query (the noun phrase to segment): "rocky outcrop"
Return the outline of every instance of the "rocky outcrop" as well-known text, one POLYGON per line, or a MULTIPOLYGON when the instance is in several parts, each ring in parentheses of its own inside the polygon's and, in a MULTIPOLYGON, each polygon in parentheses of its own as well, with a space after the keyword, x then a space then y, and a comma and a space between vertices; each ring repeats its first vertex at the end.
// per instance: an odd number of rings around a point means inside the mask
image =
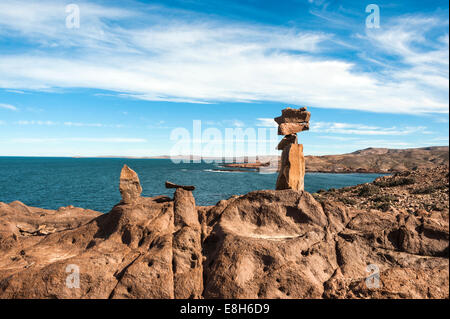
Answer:
POLYGON ((313 172, 350 173, 356 172, 367 173, 387 173, 406 172, 418 169, 430 169, 442 165, 449 165, 449 146, 436 146, 433 147, 402 149, 370 148, 346 154, 317 156, 306 156, 306 172, 313 172))
POLYGON ((290 190, 253 192, 238 198, 230 200, 226 204, 220 219, 205 242, 204 247, 207 258, 205 264, 205 298, 320 298, 323 292, 322 283, 332 276, 333 269, 337 268, 332 245, 327 243, 327 232, 323 230, 327 223, 327 218, 321 206, 307 193, 290 190), (320 253, 309 253, 314 249, 320 253))
MULTIPOLYGON (((0 251, 7 251, 19 246, 21 238, 33 243, 40 241, 47 235, 79 227, 89 222, 94 218, 102 215, 101 213, 71 206, 62 207, 56 211, 38 208, 30 207, 18 201, 7 204, 0 202, 0 251)), ((23 266, 29 263, 22 263, 23 266)))
POLYGON ((317 203, 308 193, 284 190, 254 192, 228 201, 223 210, 220 220, 213 228, 204 245, 207 258, 205 265, 205 286, 204 297, 209 298, 449 298, 448 249, 448 215, 420 218, 407 214, 391 212, 352 210, 336 202, 317 203), (433 231, 428 231, 427 225, 433 225, 433 231))
POLYGON ((321 202, 336 201, 346 204, 351 209, 365 210, 366 211, 373 209, 384 211, 390 211, 399 212, 416 216, 429 216, 433 214, 441 214, 449 211, 448 181, 448 174, 449 170, 448 166, 438 166, 430 169, 422 169, 398 173, 390 176, 383 176, 376 179, 371 183, 337 189, 322 190, 312 195, 321 202))
POLYGON ((121 172, 119 189, 122 196, 122 201, 125 203, 132 203, 136 201, 140 196, 142 192, 142 187, 141 187, 138 175, 131 169, 125 164, 121 172))
POLYGON ((278 150, 282 150, 279 173, 276 185, 276 190, 292 189, 298 191, 304 190, 305 161, 302 144, 298 144, 297 133, 309 129, 310 112, 306 111, 306 107, 302 108, 298 109, 287 108, 282 111, 282 116, 274 119, 279 125, 278 134, 281 135, 286 135, 280 142, 277 147, 278 150))
MULTIPOLYGON (((430 207, 427 213, 417 214, 397 209, 383 210, 351 205, 326 194, 313 196, 305 191, 283 190, 258 191, 224 200, 211 207, 197 207, 192 192, 178 187, 173 198, 162 196, 150 198, 134 196, 132 202, 121 201, 107 215, 71 207, 53 211, 31 208, 19 203, 0 204, 0 244, 0 298, 449 298, 449 274, 448 245, 449 241, 448 206, 439 209, 430 207), (72 278, 79 270, 79 286, 68 285, 68 277, 72 278), (44 234, 41 230, 54 227, 55 232, 44 234)), ((375 181, 381 190, 398 187, 398 176, 375 181)), ((445 186, 448 201, 448 168, 446 174, 436 177, 434 172, 428 173, 434 184, 445 186)))

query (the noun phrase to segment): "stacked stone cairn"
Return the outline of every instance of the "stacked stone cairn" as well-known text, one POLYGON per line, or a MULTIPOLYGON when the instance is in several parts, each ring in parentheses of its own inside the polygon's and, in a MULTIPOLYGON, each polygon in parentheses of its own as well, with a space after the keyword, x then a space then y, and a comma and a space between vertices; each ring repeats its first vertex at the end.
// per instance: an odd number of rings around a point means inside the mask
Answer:
POLYGON ((281 165, 276 185, 276 190, 291 189, 298 191, 304 190, 305 161, 303 153, 303 145, 298 143, 297 133, 304 131, 309 130, 310 111, 309 113, 305 107, 294 109, 289 107, 282 110, 282 115, 274 119, 278 124, 278 135, 284 135, 284 138, 280 142, 277 147, 278 150, 282 150, 281 161, 281 165))

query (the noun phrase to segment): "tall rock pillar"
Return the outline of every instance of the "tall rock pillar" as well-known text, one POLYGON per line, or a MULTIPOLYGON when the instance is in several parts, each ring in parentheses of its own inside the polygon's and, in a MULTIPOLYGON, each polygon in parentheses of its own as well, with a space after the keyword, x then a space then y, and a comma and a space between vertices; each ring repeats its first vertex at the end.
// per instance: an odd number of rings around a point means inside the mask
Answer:
POLYGON ((281 161, 281 165, 277 181, 276 188, 277 190, 288 189, 299 191, 304 189, 305 161, 303 153, 303 145, 298 143, 297 133, 302 131, 309 130, 310 113, 304 107, 299 109, 287 108, 282 111, 282 116, 273 119, 279 124, 278 135, 285 135, 276 148, 282 150, 281 161))

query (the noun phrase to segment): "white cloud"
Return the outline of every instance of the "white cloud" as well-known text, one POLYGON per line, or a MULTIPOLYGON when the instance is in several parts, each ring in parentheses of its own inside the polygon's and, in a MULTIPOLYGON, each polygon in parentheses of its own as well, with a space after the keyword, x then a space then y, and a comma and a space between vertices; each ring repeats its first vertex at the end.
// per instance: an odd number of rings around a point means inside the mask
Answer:
POLYGON ((19 143, 61 143, 70 142, 103 143, 144 143, 148 141, 146 139, 138 138, 14 138, 6 142, 19 143))
POLYGON ((0 108, 6 109, 8 110, 17 111, 18 109, 17 107, 13 106, 14 105, 0 103, 0 108))
POLYGON ((32 120, 31 121, 25 120, 21 120, 16 122, 15 123, 15 124, 20 125, 40 125, 51 126, 58 125, 58 123, 56 122, 50 121, 32 120))
POLYGON ((406 135, 419 133, 422 134, 430 134, 426 127, 422 126, 412 127, 388 127, 372 126, 361 124, 344 123, 334 122, 316 122, 311 121, 310 130, 311 132, 326 133, 344 134, 361 135, 406 135))
POLYGON ((14 122, 14 124, 19 125, 32 125, 53 126, 58 125, 58 126, 62 125, 70 127, 85 127, 106 128, 121 128, 126 127, 122 124, 111 124, 93 123, 89 123, 73 122, 67 121, 62 123, 46 120, 48 121, 36 120, 22 120, 14 122))
POLYGON ((229 119, 225 120, 217 121, 208 120, 204 122, 207 126, 226 127, 244 128, 246 126, 244 122, 240 120, 236 119, 232 119, 228 120, 229 119))
POLYGON ((6 90, 7 92, 19 94, 26 94, 26 92, 18 90, 6 90))
POLYGON ((103 127, 104 125, 100 123, 88 123, 70 122, 64 122, 65 127, 66 126, 83 127, 103 127))
POLYGON ((0 30, 6 35, 20 37, 32 43, 38 41, 40 46, 49 50, 44 53, 28 52, 0 55, 0 87, 14 89, 27 89, 42 90, 64 88, 93 88, 117 92, 121 96, 147 100, 206 103, 221 101, 272 101, 317 107, 349 109, 379 112, 419 114, 429 112, 448 113, 448 71, 443 71, 448 64, 448 42, 445 37, 434 43, 425 39, 423 27, 429 20, 418 21, 408 31, 408 26, 401 28, 401 23, 395 23, 393 28, 383 24, 383 31, 366 35, 361 41, 373 41, 382 52, 399 54, 407 65, 377 72, 361 72, 358 64, 332 57, 324 58, 324 45, 334 39, 333 35, 315 32, 307 32, 287 27, 273 27, 225 22, 203 17, 189 22, 184 18, 164 19, 156 13, 140 12, 80 3, 83 18, 80 29, 68 30, 63 25, 63 6, 48 2, 28 2, 18 1, 13 4, 0 4, 0 30), (142 17, 149 22, 142 28, 104 22, 109 19, 122 22, 142 17), (428 46, 437 47, 418 51, 410 44, 423 39, 428 46), (413 34, 418 40, 411 40, 413 34))
POLYGON ((274 120, 273 118, 257 118, 257 121, 256 126, 265 127, 278 127, 278 125, 274 120))
POLYGON ((243 121, 235 119, 231 120, 224 120, 222 121, 223 125, 228 126, 234 127, 241 128, 245 127, 245 123, 243 121))
POLYGON ((448 30, 448 20, 443 20, 439 18, 416 15, 414 16, 405 16, 393 20, 388 27, 381 28, 381 30, 367 29, 366 39, 372 43, 377 51, 375 53, 382 57, 385 54, 394 55, 400 60, 393 63, 386 60, 381 62, 387 66, 387 75, 400 82, 415 86, 419 89, 434 92, 434 96, 446 97, 448 102, 449 82, 449 53, 448 30), (432 38, 433 32, 437 29, 448 33, 437 38, 432 38))
POLYGON ((100 128, 104 127, 117 128, 122 128, 126 126, 122 124, 111 124, 93 123, 88 123, 76 122, 72 122, 68 121, 70 122, 66 122, 62 123, 66 126, 73 127, 96 127, 100 128))

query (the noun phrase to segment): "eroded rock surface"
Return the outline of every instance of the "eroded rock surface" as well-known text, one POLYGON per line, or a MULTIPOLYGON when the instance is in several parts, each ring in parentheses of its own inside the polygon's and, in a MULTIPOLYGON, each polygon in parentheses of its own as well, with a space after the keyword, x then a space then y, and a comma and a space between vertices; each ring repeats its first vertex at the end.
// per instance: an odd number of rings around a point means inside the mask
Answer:
MULTIPOLYGON (((257 191, 223 200, 211 207, 196 207, 194 198, 191 192, 178 187, 173 198, 162 196, 150 198, 138 197, 129 203, 123 201, 106 214, 71 207, 53 211, 31 208, 17 202, 9 204, 0 203, 0 298, 449 298, 449 274, 448 245, 449 241, 448 206, 428 214, 414 214, 397 209, 385 211, 348 205, 334 197, 315 198, 307 192, 290 190, 257 191), (79 288, 69 288, 66 281, 74 264, 78 267, 80 274, 79 288), (378 286, 368 285, 369 270, 377 269, 379 277, 378 286), (46 234, 44 229, 56 229, 46 234)), ((398 176, 382 179, 385 185, 395 184, 398 176)), ((448 190, 448 168, 446 175, 441 177, 448 190)))
POLYGON ((142 192, 142 188, 140 184, 139 178, 135 171, 131 169, 125 164, 121 172, 119 189, 122 196, 122 201, 125 203, 132 203, 136 201, 140 196, 142 192))
POLYGON ((172 261, 174 276, 174 297, 182 299, 193 298, 197 299, 202 296, 203 288, 203 278, 201 232, 201 227, 195 204, 195 200, 191 192, 179 187, 174 194, 174 223, 175 231, 173 237, 173 263, 172 261))

